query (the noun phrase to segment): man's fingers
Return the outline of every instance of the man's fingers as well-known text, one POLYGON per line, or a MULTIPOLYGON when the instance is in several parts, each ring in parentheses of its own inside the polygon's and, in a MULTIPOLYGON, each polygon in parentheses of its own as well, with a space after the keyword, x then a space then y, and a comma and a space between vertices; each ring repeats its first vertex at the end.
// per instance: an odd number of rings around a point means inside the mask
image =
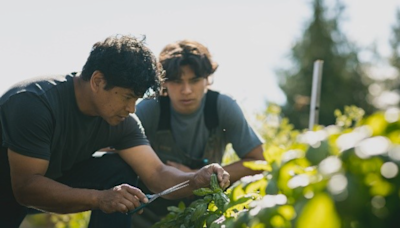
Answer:
MULTIPOLYGON (((127 210, 126 212, 122 212, 124 213, 128 213, 128 212, 133 210, 136 208, 140 207, 143 203, 147 203, 148 202, 148 198, 143 194, 143 192, 139 189, 131 186, 126 188, 127 191, 123 199, 122 200, 122 204, 126 206, 127 210)), ((138 214, 142 214, 143 213, 143 209, 142 209, 137 212, 138 214)))
MULTIPOLYGON (((131 207, 130 205, 128 212, 135 209, 136 208, 140 207, 140 206, 144 203, 140 201, 139 198, 138 199, 135 195, 134 200, 133 199, 130 203, 131 207)), ((143 209, 140 210, 136 213, 141 214, 143 213, 143 209)))
POLYGON ((139 189, 135 187, 131 186, 127 186, 126 191, 133 197, 137 197, 135 198, 131 198, 132 201, 137 201, 145 203, 149 202, 148 201, 148 199, 144 193, 139 189))
POLYGON ((128 213, 130 209, 129 210, 128 206, 121 202, 122 203, 118 203, 116 210, 119 212, 124 213, 128 213))
POLYGON ((226 188, 230 186, 230 177, 229 173, 225 172, 222 176, 222 181, 221 179, 220 184, 221 188, 225 189, 226 188))
MULTIPOLYGON (((117 211, 119 211, 119 212, 127 214, 128 213, 141 205, 141 203, 137 200, 135 201, 140 203, 134 203, 127 201, 118 204, 118 208, 117 211), (131 206, 128 206, 129 205, 131 206)), ((135 213, 141 214, 143 213, 143 209, 142 209, 135 213)))
POLYGON ((127 205, 130 210, 132 210, 140 206, 142 203, 138 197, 134 196, 132 197, 127 198, 129 199, 124 199, 123 202, 126 206, 127 205))
POLYGON ((217 177, 219 182, 219 184, 223 189, 227 188, 230 184, 230 177, 229 173, 225 172, 227 171, 222 170, 222 173, 221 170, 217 170, 220 172, 217 173, 217 177))
POLYGON ((214 173, 216 173, 219 184, 223 189, 227 188, 230 184, 230 177, 229 173, 224 170, 219 164, 215 164, 213 168, 214 169, 214 173))
MULTIPOLYGON (((123 213, 127 213, 132 210, 139 207, 144 203, 148 203, 148 199, 144 193, 139 189, 135 187, 131 186, 127 184, 123 184, 114 188, 115 189, 120 192, 120 193, 122 197, 120 200, 119 204, 119 208, 117 210, 123 213)), ((137 212, 139 214, 143 213, 143 209, 137 212)))

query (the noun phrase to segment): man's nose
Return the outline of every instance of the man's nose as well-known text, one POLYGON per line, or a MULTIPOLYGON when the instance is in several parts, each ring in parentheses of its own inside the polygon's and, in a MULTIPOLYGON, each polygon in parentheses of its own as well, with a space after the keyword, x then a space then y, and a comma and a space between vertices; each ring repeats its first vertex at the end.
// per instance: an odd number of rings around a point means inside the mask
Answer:
POLYGON ((192 89, 190 84, 188 83, 183 83, 182 92, 182 93, 187 94, 192 92, 192 89))
POLYGON ((135 113, 136 107, 136 101, 132 102, 129 102, 126 108, 126 109, 130 114, 135 113))

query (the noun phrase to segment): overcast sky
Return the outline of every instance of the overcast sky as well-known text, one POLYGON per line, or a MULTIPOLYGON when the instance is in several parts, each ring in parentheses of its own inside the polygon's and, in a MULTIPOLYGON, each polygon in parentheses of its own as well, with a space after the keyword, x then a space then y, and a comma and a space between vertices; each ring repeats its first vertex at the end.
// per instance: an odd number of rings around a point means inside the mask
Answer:
MULTIPOLYGON (((196 40, 207 46, 220 66, 215 75, 214 89, 234 95, 246 112, 253 113, 262 110, 267 102, 285 103, 285 99, 276 82, 275 69, 285 67, 286 57, 295 41, 299 39, 302 34, 305 23, 312 17, 310 4, 310 0, 203 0, 199 1, 181 0, 132 0, 128 1, 118 0, 72 0, 66 1, 42 0, 0 1, 0 67, 1 71, 0 94, 15 82, 34 76, 49 74, 63 74, 75 71, 80 71, 94 43, 114 34, 146 35, 147 44, 156 56, 167 43, 187 38, 196 40)), ((365 46, 375 42, 383 55, 388 55, 389 51, 388 43, 391 27, 395 20, 395 10, 400 7, 400 0, 344 0, 347 7, 343 29, 351 40, 365 46)))

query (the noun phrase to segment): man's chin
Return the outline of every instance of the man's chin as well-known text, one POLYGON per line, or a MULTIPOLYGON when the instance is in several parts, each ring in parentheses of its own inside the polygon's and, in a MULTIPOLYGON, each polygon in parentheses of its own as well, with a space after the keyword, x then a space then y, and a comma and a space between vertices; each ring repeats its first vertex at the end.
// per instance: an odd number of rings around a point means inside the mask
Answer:
POLYGON ((108 120, 107 123, 112 126, 115 126, 121 123, 122 122, 124 121, 118 120, 108 120))
POLYGON ((197 110, 193 107, 189 106, 184 106, 186 107, 181 107, 181 108, 178 112, 182 114, 190 114, 196 111, 197 110))

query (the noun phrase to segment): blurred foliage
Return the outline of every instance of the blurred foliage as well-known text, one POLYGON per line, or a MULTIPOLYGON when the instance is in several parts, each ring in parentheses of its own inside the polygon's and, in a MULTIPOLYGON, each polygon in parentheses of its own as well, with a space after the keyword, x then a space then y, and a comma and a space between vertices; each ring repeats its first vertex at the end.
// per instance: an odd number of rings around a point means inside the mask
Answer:
POLYGON ((393 109, 377 112, 365 117, 362 109, 355 106, 345 106, 344 110, 335 110, 336 124, 327 126, 316 126, 313 131, 304 130, 302 131, 294 130, 292 125, 286 119, 281 117, 280 108, 272 103, 259 118, 263 123, 261 131, 266 140, 265 162, 246 162, 245 166, 264 171, 261 175, 247 176, 236 182, 224 192, 218 189, 219 198, 224 198, 221 194, 226 195, 227 200, 219 200, 215 197, 216 191, 212 189, 198 189, 195 194, 205 196, 186 208, 182 206, 170 209, 171 213, 154 227, 160 228, 177 227, 215 227, 238 228, 282 227, 351 228, 398 227, 400 220, 400 177, 399 173, 400 159, 400 109, 393 109))
POLYGON ((344 7, 338 0, 335 7, 329 10, 324 4, 323 0, 313 0, 313 17, 307 25, 303 35, 299 41, 293 46, 290 56, 292 66, 278 71, 279 79, 279 85, 286 95, 287 101, 282 111, 285 116, 288 117, 296 129, 302 129, 308 127, 314 62, 317 60, 323 60, 320 98, 319 119, 319 123, 326 126, 335 123, 335 118, 332 114, 334 110, 349 105, 355 105, 362 108, 367 114, 371 114, 375 110, 371 104, 364 98, 369 94, 367 85, 373 80, 368 77, 358 58, 359 49, 352 43, 347 40, 345 36, 340 30, 340 24, 344 7))
POLYGON ((55 228, 83 228, 87 227, 89 223, 90 213, 91 212, 83 212, 81 213, 70 214, 60 215, 53 215, 52 214, 51 219, 55 226, 55 228))
POLYGON ((228 144, 225 149, 225 151, 222 160, 221 164, 224 166, 232 163, 236 161, 239 161, 240 159, 233 149, 231 144, 228 144))
POLYGON ((24 228, 62 228, 85 228, 88 226, 90 215, 90 210, 85 212, 70 214, 56 214, 42 213, 30 215, 27 216, 24 228))

